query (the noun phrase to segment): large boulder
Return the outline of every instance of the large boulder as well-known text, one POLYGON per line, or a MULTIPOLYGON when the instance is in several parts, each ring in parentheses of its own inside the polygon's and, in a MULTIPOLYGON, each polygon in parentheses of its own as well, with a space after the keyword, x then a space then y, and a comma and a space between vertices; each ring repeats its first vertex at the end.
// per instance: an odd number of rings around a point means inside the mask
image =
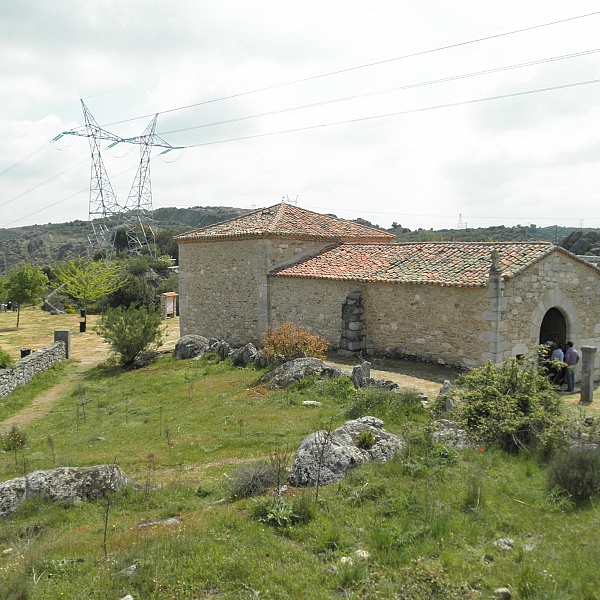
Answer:
POLYGON ((256 348, 252 343, 249 343, 244 346, 233 351, 229 356, 235 366, 246 366, 251 363, 253 363, 256 357, 258 352, 256 348))
POLYGON ((199 335, 194 335, 190 334, 182 337, 178 340, 175 346, 174 354, 177 358, 184 359, 189 359, 198 357, 208 350, 209 346, 209 342, 207 338, 199 335))
POLYGON ((272 386, 285 387, 296 381, 303 379, 310 376, 323 377, 329 377, 336 376, 337 371, 328 366, 320 359, 309 357, 292 360, 282 364, 272 371, 264 375, 261 379, 261 383, 272 385, 272 386))
POLYGON ((72 502, 103 497, 106 493, 114 492, 133 483, 116 464, 77 468, 73 467, 63 467, 51 470, 33 472, 25 476, 0 483, 0 517, 10 515, 24 500, 40 497, 44 497, 54 501, 68 501, 72 502))
POLYGON ((342 481, 348 470, 358 465, 372 461, 387 461, 404 447, 404 441, 383 429, 383 422, 375 417, 368 416, 349 421, 331 432, 319 431, 311 434, 304 439, 296 454, 287 484, 297 487, 307 487, 316 485, 318 478, 320 486, 342 481), (364 430, 372 434, 372 445, 359 447, 359 437, 364 430))

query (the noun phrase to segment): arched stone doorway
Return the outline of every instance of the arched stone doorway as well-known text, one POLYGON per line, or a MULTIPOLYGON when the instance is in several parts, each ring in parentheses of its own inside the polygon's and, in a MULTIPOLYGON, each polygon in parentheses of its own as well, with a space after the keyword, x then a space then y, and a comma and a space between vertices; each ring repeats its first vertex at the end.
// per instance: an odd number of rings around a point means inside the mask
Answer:
POLYGON ((544 344, 549 341, 551 341, 557 344, 565 345, 567 340, 567 323, 564 314, 558 309, 553 307, 548 310, 544 316, 540 327, 539 340, 539 344, 544 344))

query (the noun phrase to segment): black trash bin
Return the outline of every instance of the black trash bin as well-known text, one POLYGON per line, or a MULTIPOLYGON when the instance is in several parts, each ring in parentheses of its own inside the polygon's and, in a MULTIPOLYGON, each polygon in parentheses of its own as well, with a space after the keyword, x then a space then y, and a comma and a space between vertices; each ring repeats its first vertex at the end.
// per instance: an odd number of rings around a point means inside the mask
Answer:
POLYGON ((81 333, 86 332, 86 323, 87 322, 83 321, 81 323, 80 321, 79 328, 81 333))
POLYGON ((31 353, 31 349, 29 348, 23 348, 20 350, 20 354, 21 358, 23 358, 30 355, 31 353))

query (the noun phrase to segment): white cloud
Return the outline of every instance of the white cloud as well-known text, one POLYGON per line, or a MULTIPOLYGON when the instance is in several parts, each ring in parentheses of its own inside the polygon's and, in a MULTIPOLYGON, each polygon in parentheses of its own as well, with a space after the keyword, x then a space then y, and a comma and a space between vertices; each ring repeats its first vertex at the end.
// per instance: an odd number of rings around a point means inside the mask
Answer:
MULTIPOLYGON (((593 11, 596 6, 573 7, 564 0, 484 4, 466 0, 450 3, 435 0, 418 4, 347 1, 290 3, 229 0, 208 5, 189 0, 63 1, 56 3, 27 0, 7 4, 0 22, 0 90, 0 172, 83 119, 78 99, 82 95, 95 117, 102 124, 291 81, 376 60, 414 53, 593 11)), ((599 225, 598 202, 600 149, 594 135, 600 122, 599 84, 572 89, 195 148, 173 164, 152 163, 154 199, 157 206, 229 205, 250 207, 275 203, 286 193, 304 206, 353 218, 359 216, 386 226, 394 220, 411 227, 454 227, 459 213, 473 226, 556 218, 599 225), (565 198, 577 199, 565 212, 565 198)), ((166 131, 594 48, 600 17, 596 16, 336 75, 160 115, 157 131, 166 131)), ((174 146, 250 136, 596 78, 600 55, 591 56, 286 113, 165 136, 174 146)), ((0 226, 87 217, 87 193, 71 196, 89 185, 89 151, 86 139, 79 138, 64 153, 48 147, 0 178, 0 226)), ((127 194, 135 170, 136 152, 119 160, 106 154, 106 163, 120 197, 127 194)), ((150 118, 109 127, 123 137, 141 134, 150 118)))

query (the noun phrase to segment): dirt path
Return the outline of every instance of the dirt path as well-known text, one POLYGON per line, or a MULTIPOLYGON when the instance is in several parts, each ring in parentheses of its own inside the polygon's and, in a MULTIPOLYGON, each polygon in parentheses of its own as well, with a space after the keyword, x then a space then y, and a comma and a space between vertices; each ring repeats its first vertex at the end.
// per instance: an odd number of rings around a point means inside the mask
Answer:
MULTIPOLYGON (((445 379, 454 382, 459 373, 457 370, 447 368, 443 366, 414 361, 383 359, 372 359, 371 376, 375 378, 394 382, 404 388, 414 389, 425 394, 431 398, 435 398, 438 394, 445 379)), ((355 358, 348 359, 340 357, 332 352, 327 358, 327 362, 337 366, 346 371, 351 371, 353 366, 360 362, 355 358)))
MULTIPOLYGON (((80 382, 85 373, 89 370, 105 361, 109 356, 109 347, 100 337, 88 329, 85 334, 71 333, 71 358, 78 362, 69 366, 64 380, 34 399, 32 404, 0 423, 0 435, 4 434, 12 425, 25 426, 34 420, 42 417, 49 413, 55 401, 63 396, 80 382)), ((172 350, 179 336, 179 324, 178 319, 171 319, 166 324, 168 329, 163 337, 164 344, 161 349, 172 350)))

